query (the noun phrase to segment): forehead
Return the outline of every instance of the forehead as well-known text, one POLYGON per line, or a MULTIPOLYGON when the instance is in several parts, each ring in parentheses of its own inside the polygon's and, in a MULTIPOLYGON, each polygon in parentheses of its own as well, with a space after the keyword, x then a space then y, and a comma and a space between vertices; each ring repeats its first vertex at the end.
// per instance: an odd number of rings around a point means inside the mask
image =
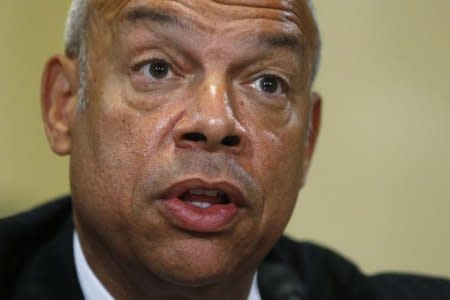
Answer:
POLYGON ((117 15, 122 9, 128 5, 139 5, 160 6, 169 3, 182 6, 185 6, 189 8, 202 7, 206 10, 214 7, 215 6, 221 9, 225 8, 242 10, 244 8, 254 8, 258 9, 265 8, 276 10, 284 10, 288 12, 290 11, 310 9, 307 0, 198 0, 194 1, 190 0, 87 0, 92 7, 103 12, 106 15, 117 15))
POLYGON ((252 20, 256 27, 259 20, 272 21, 283 25, 284 29, 298 32, 300 36, 307 40, 313 40, 313 27, 312 14, 306 0, 198 0, 194 1, 190 0, 90 0, 90 8, 96 13, 93 13, 106 21, 116 23, 131 11, 144 8, 161 12, 160 16, 164 14, 175 15, 184 20, 192 22, 203 29, 216 27, 220 24, 235 23, 239 23, 239 21, 252 20))

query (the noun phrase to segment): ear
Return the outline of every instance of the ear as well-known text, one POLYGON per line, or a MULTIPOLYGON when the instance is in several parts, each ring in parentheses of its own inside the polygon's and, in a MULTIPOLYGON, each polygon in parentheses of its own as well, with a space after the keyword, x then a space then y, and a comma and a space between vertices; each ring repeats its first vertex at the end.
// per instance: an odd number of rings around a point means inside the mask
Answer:
POLYGON ((71 128, 77 110, 78 92, 79 85, 77 65, 76 61, 63 56, 54 56, 47 61, 42 77, 41 88, 41 107, 45 130, 50 147, 57 155, 65 155, 70 153, 71 149, 71 128))
POLYGON ((305 184, 310 165, 320 130, 321 120, 322 104, 322 100, 321 96, 317 93, 313 92, 311 96, 311 104, 309 114, 308 126, 306 136, 305 149, 304 153, 303 166, 303 173, 301 185, 302 186, 305 184))

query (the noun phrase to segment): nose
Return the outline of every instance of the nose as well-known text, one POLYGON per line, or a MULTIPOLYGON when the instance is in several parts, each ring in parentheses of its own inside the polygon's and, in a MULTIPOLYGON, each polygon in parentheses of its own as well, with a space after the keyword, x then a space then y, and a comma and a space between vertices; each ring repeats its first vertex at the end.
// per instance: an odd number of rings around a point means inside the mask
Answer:
POLYGON ((240 123, 237 119, 233 109, 230 97, 225 84, 221 84, 211 82, 199 86, 194 97, 186 102, 186 106, 184 114, 180 120, 175 124, 174 133, 175 144, 177 148, 200 149, 211 152, 222 151, 237 154, 242 151, 245 143, 245 131, 240 123))

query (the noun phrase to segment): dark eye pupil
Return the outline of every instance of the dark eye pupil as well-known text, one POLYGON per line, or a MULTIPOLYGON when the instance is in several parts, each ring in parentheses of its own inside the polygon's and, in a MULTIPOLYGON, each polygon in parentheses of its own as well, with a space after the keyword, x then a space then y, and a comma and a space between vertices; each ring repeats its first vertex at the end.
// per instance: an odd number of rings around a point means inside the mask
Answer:
POLYGON ((169 72, 169 68, 166 62, 162 61, 154 61, 156 62, 151 63, 149 67, 149 71, 150 73, 154 78, 161 79, 167 76, 168 72, 169 72))
POLYGON ((273 77, 263 77, 260 81, 260 87, 262 91, 269 93, 274 93, 277 91, 278 87, 278 81, 273 77))

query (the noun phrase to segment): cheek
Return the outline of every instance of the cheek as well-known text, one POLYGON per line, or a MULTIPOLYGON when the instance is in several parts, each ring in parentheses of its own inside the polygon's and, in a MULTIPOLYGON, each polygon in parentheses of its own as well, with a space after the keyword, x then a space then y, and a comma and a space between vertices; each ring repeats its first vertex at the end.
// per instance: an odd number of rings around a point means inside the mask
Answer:
POLYGON ((98 208, 102 207, 106 210, 117 210, 117 214, 134 201, 133 192, 137 183, 141 169, 144 165, 142 161, 145 155, 141 145, 145 139, 140 130, 134 123, 133 118, 128 114, 113 109, 105 113, 96 113, 86 112, 86 116, 82 123, 82 127, 74 138, 76 142, 71 159, 71 170, 74 194, 80 193, 80 199, 88 199, 98 208))
POLYGON ((139 162, 144 154, 141 145, 144 138, 140 129, 135 127, 134 122, 130 116, 118 111, 103 115, 97 120, 98 124, 90 127, 95 129, 92 139, 90 144, 92 148, 95 161, 100 171, 109 173, 110 180, 115 179, 117 181, 125 179, 128 177, 134 177, 138 171, 136 168, 139 164, 139 162))
POLYGON ((258 142, 254 142, 255 148, 255 155, 253 161, 256 173, 255 176, 260 179, 261 185, 264 189, 265 200, 263 203, 262 223, 267 227, 266 229, 274 232, 275 235, 283 230, 289 219, 295 205, 303 174, 304 140, 304 127, 302 121, 294 120, 287 126, 277 130, 270 130, 266 129, 259 132, 258 137, 258 142))
MULTIPOLYGON (((143 206, 147 200, 142 183, 148 175, 149 168, 157 158, 154 150, 156 146, 150 141, 155 141, 157 133, 149 128, 155 127, 150 119, 144 120, 132 110, 117 109, 109 109, 91 115, 87 114, 82 127, 75 134, 76 144, 71 159, 71 173, 72 191, 74 199, 74 209, 83 227, 88 228, 86 232, 99 232, 103 235, 109 237, 110 242, 115 243, 115 249, 121 252, 125 252, 130 239, 142 233, 138 230, 130 230, 141 213, 137 208, 143 206)), ((104 241, 104 236, 97 239, 104 241)))
POLYGON ((262 186, 272 189, 274 184, 282 184, 277 188, 284 189, 298 177, 302 174, 304 150, 305 128, 305 123, 302 113, 292 109, 283 114, 278 115, 274 114, 268 118, 252 122, 251 137, 254 155, 252 164, 256 166, 259 171, 256 176, 265 178, 265 182, 262 182, 262 186))

